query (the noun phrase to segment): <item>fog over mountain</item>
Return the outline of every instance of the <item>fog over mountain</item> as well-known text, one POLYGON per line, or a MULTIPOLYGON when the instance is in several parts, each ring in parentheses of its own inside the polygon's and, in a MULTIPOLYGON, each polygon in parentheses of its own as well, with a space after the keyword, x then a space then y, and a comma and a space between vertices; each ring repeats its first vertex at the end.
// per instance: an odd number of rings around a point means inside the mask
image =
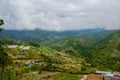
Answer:
POLYGON ((120 0, 0 0, 0 18, 1 18, 5 20, 5 24, 3 27, 6 29, 15 29, 19 30, 26 29, 32 30, 37 28, 47 30, 55 30, 59 31, 66 30, 74 30, 92 28, 96 28, 115 29, 120 29, 120 7, 120 0))

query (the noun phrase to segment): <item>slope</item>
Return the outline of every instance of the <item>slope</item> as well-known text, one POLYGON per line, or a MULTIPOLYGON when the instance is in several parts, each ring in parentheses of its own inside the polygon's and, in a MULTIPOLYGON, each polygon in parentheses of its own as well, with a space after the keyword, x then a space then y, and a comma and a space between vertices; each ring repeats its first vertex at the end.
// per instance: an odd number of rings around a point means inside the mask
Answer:
POLYGON ((120 71, 120 30, 119 30, 115 32, 110 35, 96 44, 96 46, 91 49, 88 50, 88 54, 91 56, 87 57, 90 62, 92 65, 92 66, 97 67, 100 69, 104 70, 106 69, 110 69, 120 71))
POLYGON ((102 29, 90 29, 84 30, 68 31, 64 31, 60 32, 54 31, 48 31, 36 29, 34 30, 20 30, 22 31, 16 30, 3 30, 0 35, 0 40, 3 39, 1 40, 6 39, 20 40, 24 41, 35 42, 46 45, 52 45, 50 44, 55 43, 64 38, 70 36, 76 36, 82 39, 84 39, 88 41, 89 41, 90 44, 94 44, 93 43, 102 39, 114 31, 109 31, 102 29))

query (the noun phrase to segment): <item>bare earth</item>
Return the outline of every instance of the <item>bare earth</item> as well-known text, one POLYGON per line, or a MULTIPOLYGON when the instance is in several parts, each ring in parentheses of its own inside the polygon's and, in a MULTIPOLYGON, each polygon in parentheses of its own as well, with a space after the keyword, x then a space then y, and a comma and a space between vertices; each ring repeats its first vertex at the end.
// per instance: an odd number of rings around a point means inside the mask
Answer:
POLYGON ((84 75, 82 79, 79 80, 101 80, 103 79, 99 76, 94 74, 89 74, 91 75, 84 75))

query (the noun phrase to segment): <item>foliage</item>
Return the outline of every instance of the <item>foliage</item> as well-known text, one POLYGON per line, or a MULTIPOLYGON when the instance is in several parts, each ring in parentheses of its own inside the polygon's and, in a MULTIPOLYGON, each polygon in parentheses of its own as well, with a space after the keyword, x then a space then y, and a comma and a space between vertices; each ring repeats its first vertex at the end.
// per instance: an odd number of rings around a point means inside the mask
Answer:
POLYGON ((89 49, 87 53, 89 53, 90 56, 88 57, 86 57, 88 61, 92 64, 93 67, 96 67, 101 70, 111 69, 114 70, 119 71, 119 67, 120 65, 118 64, 120 61, 119 57, 120 57, 119 47, 120 43, 119 41, 120 37, 118 33, 117 34, 116 32, 112 34, 99 42, 98 41, 98 45, 97 43, 93 48, 94 49, 89 49))
POLYGON ((3 30, 3 31, 0 35, 0 39, 10 39, 19 40, 31 42, 35 42, 40 44, 49 46, 54 43, 58 42, 66 37, 73 36, 75 36, 84 40, 87 40, 87 43, 91 45, 95 44, 93 43, 100 40, 104 38, 109 35, 109 34, 113 32, 114 31, 107 31, 103 29, 92 29, 84 30, 68 31, 58 32, 52 31, 48 31, 36 29, 34 30, 20 30, 22 31, 16 30, 3 30))
POLYGON ((3 69, 7 66, 11 65, 12 61, 12 60, 5 51, 1 48, 0 49, 0 67, 3 69))
POLYGON ((4 72, 3 74, 2 70, 0 70, 0 76, 1 74, 0 79, 1 80, 16 80, 16 78, 15 69, 11 66, 7 67, 4 71, 4 72))
MULTIPOLYGON (((0 19, 0 26, 4 24, 4 20, 0 19)), ((0 28, 0 31, 2 31, 2 28, 0 28)))
MULTIPOLYGON (((10 76, 11 72, 10 70, 12 69, 9 69, 11 64, 12 64, 12 60, 10 56, 8 56, 8 55, 4 50, 4 49, 1 45, 0 43, 0 80, 9 80, 7 79, 11 80, 15 80, 11 74, 10 76), (9 71, 9 72, 8 73, 8 71, 9 71)), ((4 24, 4 20, 1 20, 0 18, 0 26, 4 24)), ((1 32, 3 30, 1 29, 0 29, 1 32)))
POLYGON ((0 19, 0 26, 4 24, 4 20, 0 19))
POLYGON ((57 74, 52 76, 53 80, 79 80, 79 77, 75 75, 66 74, 60 73, 62 74, 57 74))
MULTIPOLYGON (((41 30, 29 31, 14 31, 16 30, 5 32, 8 30, 3 30, 3 34, 7 34, 6 36, 2 36, 1 39, 5 37, 9 38, 8 39, 0 41, 1 45, 4 47, 0 47, 0 71, 1 73, 3 69, 4 75, 1 76, 6 76, 10 75, 11 79, 12 80, 16 79, 19 80, 23 75, 31 73, 34 71, 38 71, 40 73, 43 71, 55 71, 59 72, 70 73, 70 74, 58 74, 52 76, 53 80, 78 80, 78 76, 72 75, 71 74, 90 73, 92 73, 96 70, 107 70, 120 71, 120 36, 119 32, 114 32, 116 33, 110 34, 114 31, 107 32, 109 33, 98 31, 86 32, 78 32, 80 31, 70 33, 71 31, 67 33, 68 32, 61 32, 45 31, 41 30), (6 46, 9 45, 28 46, 32 47, 28 50, 22 50, 19 48, 10 49, 6 46), (8 69, 11 65, 14 69, 8 69), (14 75, 11 75, 8 73, 14 73, 14 75), (14 63, 12 63, 12 60, 13 60, 14 63), (99 32, 99 36, 98 38, 98 34, 99 32), (110 35, 107 37, 105 36, 110 35), (10 55, 12 58, 11 60, 10 55), (28 65, 31 64, 31 66, 28 65)), ((8 79, 8 77, 5 78, 8 79)))

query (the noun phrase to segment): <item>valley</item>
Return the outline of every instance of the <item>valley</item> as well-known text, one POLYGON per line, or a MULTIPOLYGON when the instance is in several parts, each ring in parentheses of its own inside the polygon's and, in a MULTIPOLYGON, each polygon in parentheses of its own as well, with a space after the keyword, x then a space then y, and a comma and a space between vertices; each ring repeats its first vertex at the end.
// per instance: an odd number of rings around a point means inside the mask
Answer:
POLYGON ((120 80, 120 0, 0 0, 0 80, 120 80))
POLYGON ((80 80, 103 80, 103 76, 95 74, 95 71, 99 70, 104 71, 116 72, 120 72, 120 43, 120 31, 118 30, 111 30, 111 31, 100 29, 94 29, 92 30, 75 31, 65 32, 54 32, 37 30, 33 31, 12 31, 2 30, 4 31, 0 33, 1 54, 0 59, 4 61, 5 61, 2 66, 1 64, 1 69, 0 73, 1 77, 4 76, 4 80, 29 80, 80 80), (2 67, 4 70, 4 74, 2 74, 2 67), (24 33, 24 35, 21 34, 24 33), (36 38, 31 38, 34 37, 36 38))

